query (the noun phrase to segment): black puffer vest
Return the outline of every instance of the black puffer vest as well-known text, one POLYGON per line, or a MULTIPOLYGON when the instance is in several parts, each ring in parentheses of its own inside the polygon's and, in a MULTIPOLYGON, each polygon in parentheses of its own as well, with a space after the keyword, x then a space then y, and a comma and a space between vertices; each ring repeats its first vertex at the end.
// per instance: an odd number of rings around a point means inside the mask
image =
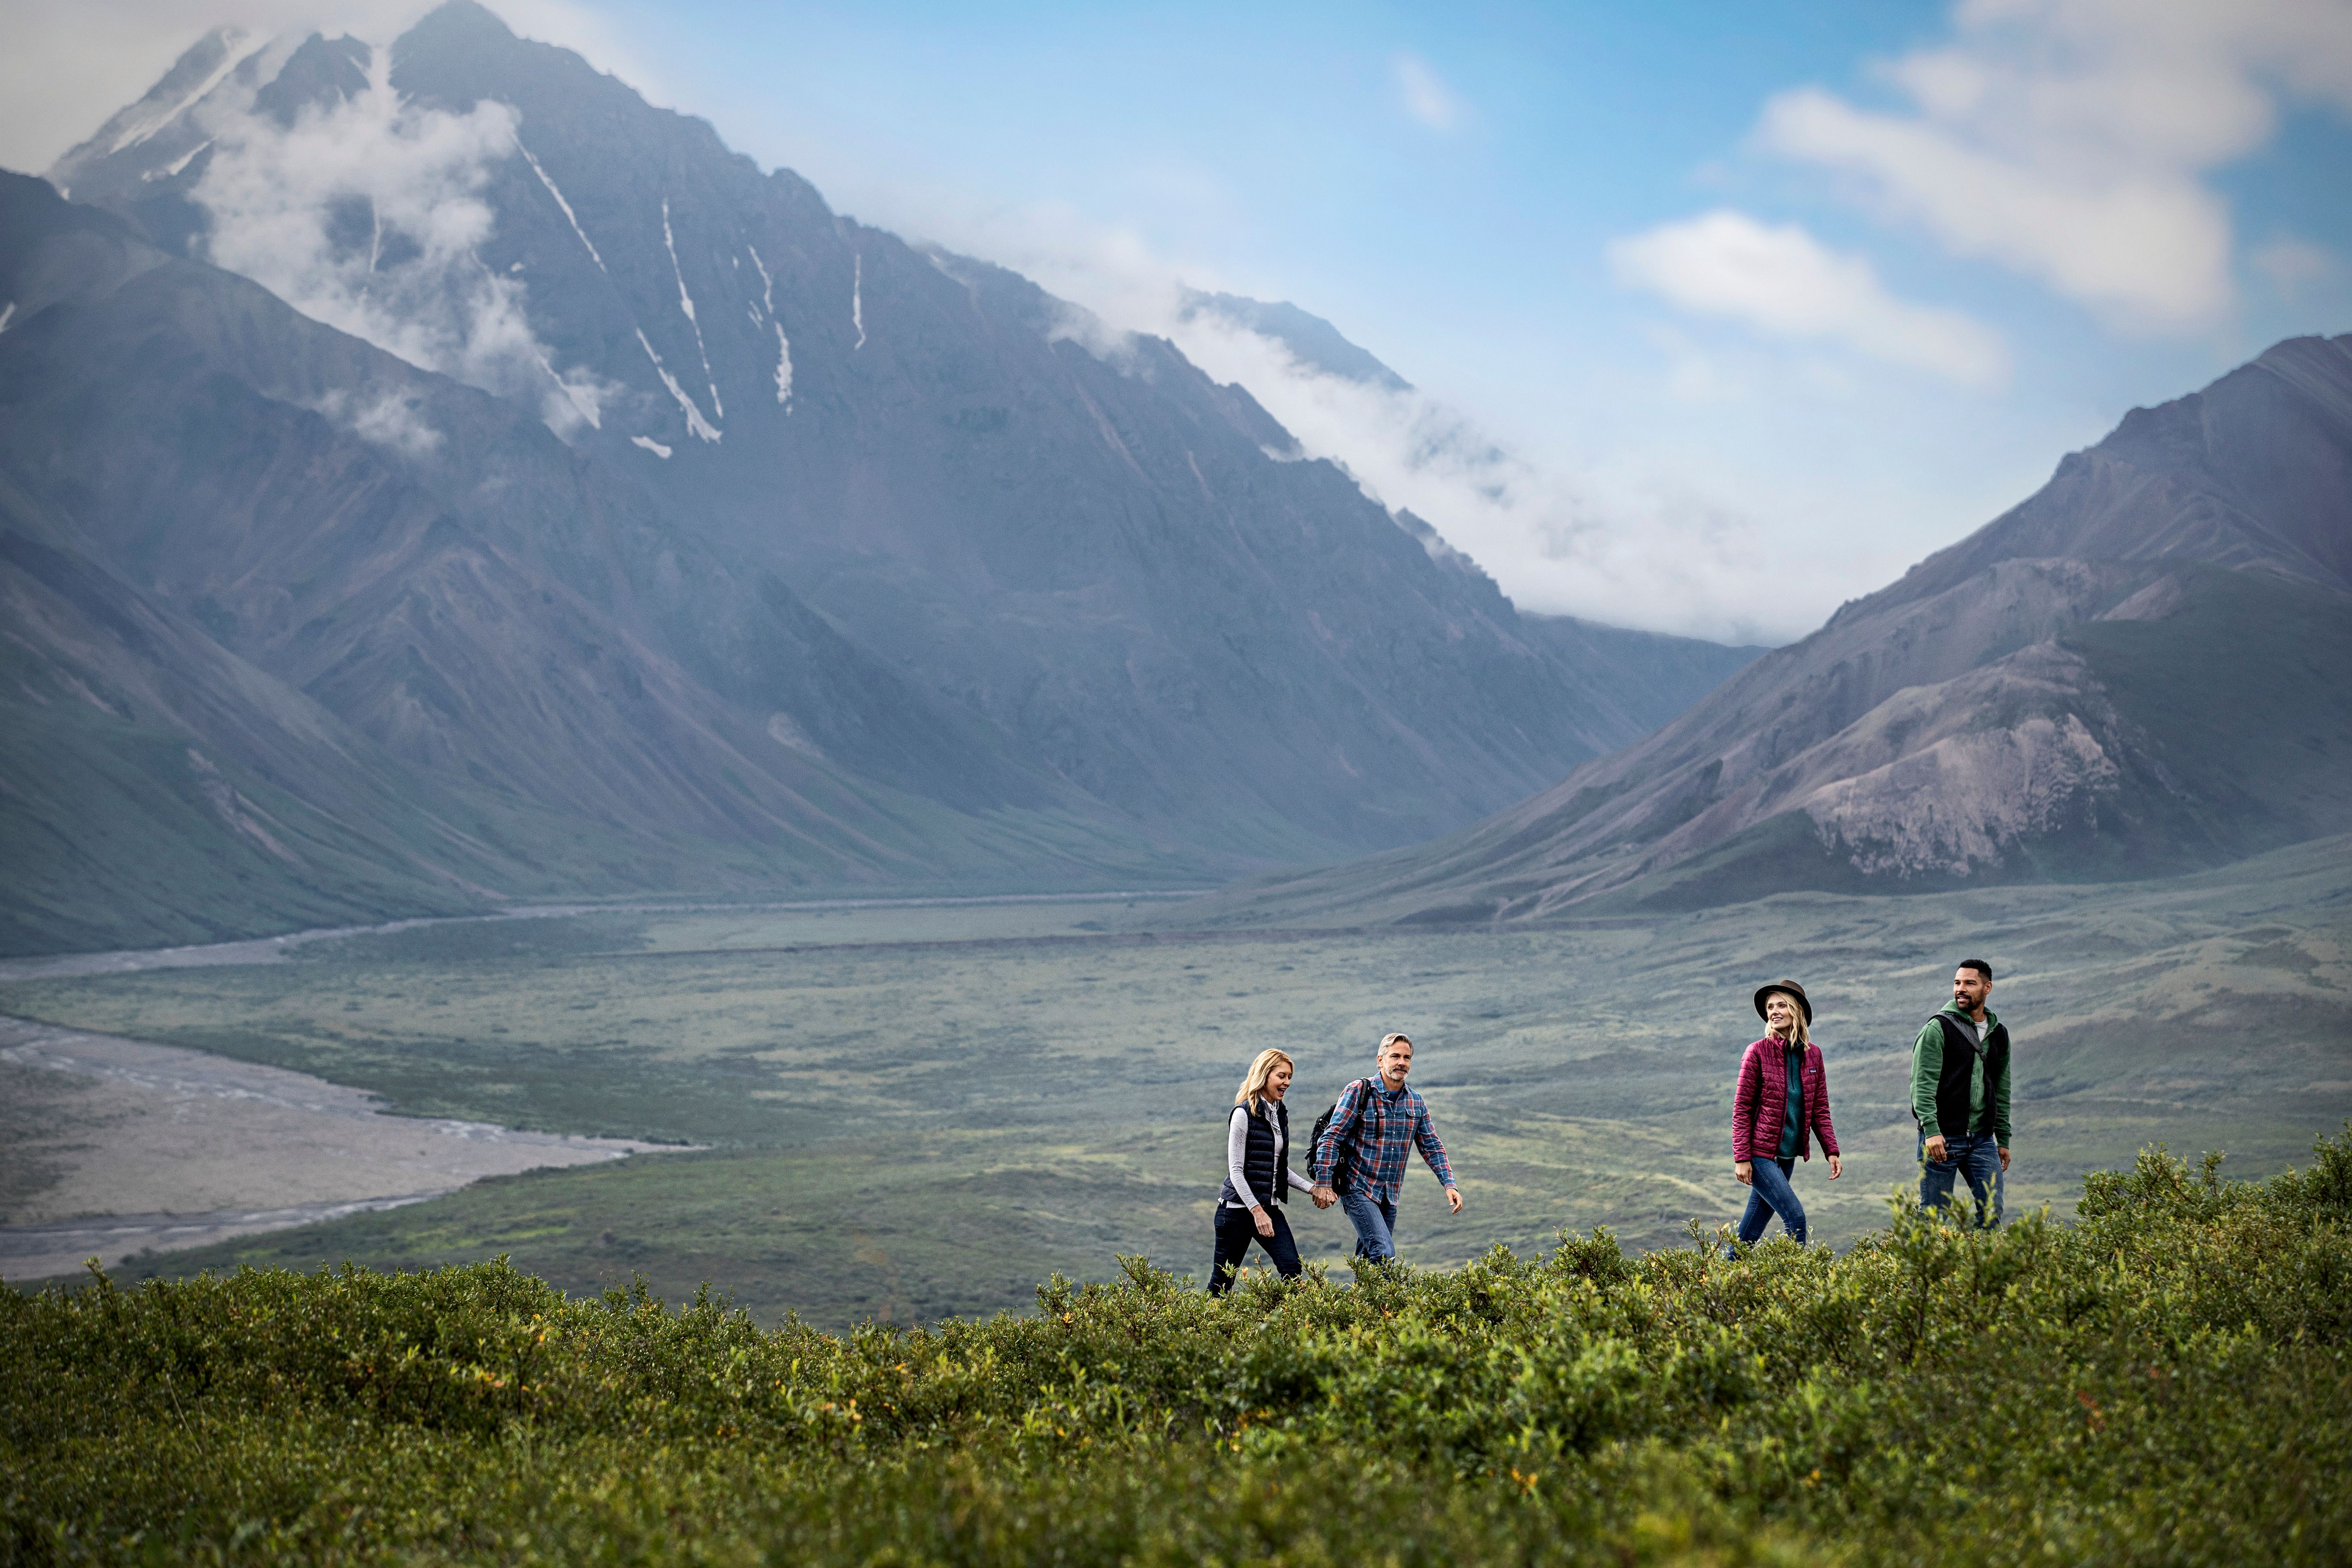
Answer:
POLYGON ((1988 1136, 1994 1135, 1998 1089, 2009 1065, 2010 1041, 2005 1024, 1997 1024, 1979 1045, 1970 1041, 1968 1031, 1948 1012, 1934 1015, 1945 1036, 1945 1048, 1936 1092, 1937 1119, 1939 1128, 1950 1135, 1988 1136), (1979 1054, 1984 1061, 1985 1108, 1982 1116, 1972 1125, 1970 1114, 1970 1083, 1973 1062, 1979 1054), (1954 1131, 1965 1128, 1965 1134, 1954 1131))
MULTIPOLYGON (((1289 1184, 1289 1139, 1286 1106, 1278 1102, 1267 1106, 1276 1120, 1271 1123, 1263 1113, 1248 1115, 1243 1172, 1253 1194, 1262 1203, 1285 1204, 1289 1184), (1275 1128, 1278 1125, 1282 1134, 1283 1152, 1277 1160, 1275 1150, 1275 1128)), ((1229 1175, 1222 1190, 1220 1205, 1237 1202, 1239 1198, 1229 1175)))

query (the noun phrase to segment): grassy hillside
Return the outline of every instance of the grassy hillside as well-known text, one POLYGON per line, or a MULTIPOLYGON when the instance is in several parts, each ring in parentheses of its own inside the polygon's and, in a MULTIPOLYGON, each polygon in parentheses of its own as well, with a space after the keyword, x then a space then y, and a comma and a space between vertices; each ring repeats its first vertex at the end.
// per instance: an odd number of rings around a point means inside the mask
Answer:
POLYGON ((1965 1233, 1906 1212, 1842 1257, 1774 1242, 1735 1262, 1690 1247, 1628 1258, 1605 1232, 1523 1259, 1499 1248, 1456 1274, 1369 1271, 1350 1289, 1255 1278, 1221 1303, 1137 1262, 1110 1284, 1040 1286, 1034 1316, 835 1338, 792 1322, 770 1334, 708 1298, 674 1312, 639 1290, 579 1301, 500 1263, 420 1275, 260 1271, 177 1285, 0 1296, 0 1554, 14 1562, 1057 1563, 2341 1563, 2352 1545, 2352 1126, 2304 1172, 2239 1184, 2156 1152, 2084 1184, 2081 1224, 1965 1233))
POLYGON ((0 909, 0 952, 14 954, 168 945, 379 919, 466 912, 485 907, 480 895, 418 861, 413 868, 392 864, 383 847, 230 763, 225 767, 191 747, 185 736, 136 727, 80 703, 50 706, 0 700, 12 740, 0 752, 0 793, 7 801, 7 831, 0 838, 0 871, 11 891, 0 909), (199 904, 184 896, 191 885, 208 890, 199 904))
POLYGON ((2135 802, 2152 814, 2168 807, 2182 820, 2165 824, 2176 843, 2197 846, 2215 859, 2338 828, 2352 765, 2352 608, 2342 595, 2263 574, 2201 569, 2179 573, 2172 612, 2160 618, 2094 621, 2071 629, 2061 641, 2083 656, 2100 684, 2147 734, 2170 775, 2135 802))

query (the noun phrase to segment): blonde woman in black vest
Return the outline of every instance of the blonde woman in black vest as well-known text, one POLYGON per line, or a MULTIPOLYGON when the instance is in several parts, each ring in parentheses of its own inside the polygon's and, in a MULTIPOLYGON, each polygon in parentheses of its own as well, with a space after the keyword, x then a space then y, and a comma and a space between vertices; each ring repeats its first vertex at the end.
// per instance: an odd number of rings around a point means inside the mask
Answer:
POLYGON ((1285 1278, 1297 1278, 1302 1266, 1283 1210, 1288 1190, 1314 1193, 1313 1184, 1290 1167, 1286 1094, 1295 1071, 1290 1057, 1269 1047, 1255 1058, 1237 1094, 1226 1131, 1227 1175, 1216 1211, 1214 1256, 1209 1290, 1213 1296, 1228 1290, 1254 1238, 1285 1278))

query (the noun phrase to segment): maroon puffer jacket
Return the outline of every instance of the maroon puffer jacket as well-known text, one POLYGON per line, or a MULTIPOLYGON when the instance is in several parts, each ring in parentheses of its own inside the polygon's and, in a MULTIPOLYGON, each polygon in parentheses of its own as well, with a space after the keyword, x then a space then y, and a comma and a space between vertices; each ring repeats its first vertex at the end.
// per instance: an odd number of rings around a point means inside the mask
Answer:
MULTIPOLYGON (((1733 1139, 1735 1162, 1776 1159, 1787 1111, 1785 1043, 1769 1036, 1748 1046, 1740 1065, 1734 1101, 1733 1139)), ((1798 1154, 1810 1162, 1811 1135, 1817 1132, 1825 1154, 1840 1154, 1832 1120, 1822 1055, 1818 1045, 1806 1045, 1801 1070, 1804 1123, 1800 1129, 1798 1154)))

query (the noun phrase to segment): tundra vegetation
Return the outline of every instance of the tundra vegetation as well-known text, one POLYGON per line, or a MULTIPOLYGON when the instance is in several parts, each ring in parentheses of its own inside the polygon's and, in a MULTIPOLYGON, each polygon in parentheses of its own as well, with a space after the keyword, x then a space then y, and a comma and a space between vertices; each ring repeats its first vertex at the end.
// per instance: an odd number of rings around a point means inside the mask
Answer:
MULTIPOLYGON (((1225 1109, 1252 1055, 1278 1045, 1299 1063, 1293 1104, 1311 1120, 1394 1027, 1421 1044, 1412 1080, 1429 1097, 1470 1203, 1449 1220, 1431 1178, 1416 1170, 1404 1194, 1402 1252, 1418 1266, 1462 1267, 1499 1243, 1523 1255, 1606 1224, 1633 1251, 1677 1244, 1686 1220, 1739 1214, 1727 1143, 1731 1076, 1759 1027, 1747 994, 1756 978, 1798 974, 1814 997, 1847 1175, 1832 1184, 1817 1158, 1797 1176, 1818 1239, 1843 1247, 1883 1222, 1889 1190, 1917 1179, 1906 1101, 1909 1040, 1948 993, 1955 956, 1983 950, 2002 963, 1994 1002, 2021 1038, 2012 1210, 2070 1212, 2085 1172, 2127 1164, 2142 1145, 2228 1149, 2233 1174, 2262 1177, 2300 1159, 2313 1133, 2352 1116, 2352 839, 2335 839, 2194 876, 2130 885, 1994 888, 1925 898, 1790 893, 1716 910, 1514 931, 1202 931, 1170 929, 1183 909, 1089 903, 782 911, 626 912, 444 925, 296 947, 292 963, 18 981, 0 987, 0 1013, 296 1069, 379 1094, 399 1113, 704 1145, 703 1149, 487 1181, 431 1202, 132 1262, 123 1277, 345 1262, 415 1270, 499 1256, 574 1295, 644 1277, 657 1294, 681 1300, 707 1280, 771 1327, 787 1312, 836 1331, 871 1316, 903 1324, 1025 1307, 1044 1277, 1098 1278, 1120 1254, 1194 1274, 1206 1268, 1225 1109)), ((43 1163, 64 1169, 142 1131, 94 1095, 0 1151, 0 1177, 21 1166, 11 1215, 42 1204, 43 1163)), ((1302 1252, 1337 1267, 1352 1237, 1341 1215, 1294 1211, 1302 1252)), ((125 1212, 187 1207, 166 1194, 125 1212)))
POLYGON ((2074 1226, 2032 1215, 1998 1232, 1964 1231, 1897 1202, 1889 1223, 1842 1254, 1771 1240, 1735 1261, 1706 1244, 1630 1256, 1602 1229, 1526 1258, 1499 1247, 1454 1273, 1367 1268, 1348 1289, 1318 1270, 1294 1285, 1257 1273, 1219 1301, 1136 1258, 1108 1283, 1046 1282, 1034 1314, 829 1335, 793 1320, 770 1331, 707 1292, 675 1311, 640 1287, 576 1300, 501 1261, 411 1274, 256 1269, 192 1280, 0 1295, 9 1355, 0 1362, 0 1542, 15 1562, 1375 1563, 2343 1563, 2352 1541, 2352 1125, 2304 1168, 2244 1184, 2149 1149, 2130 1171, 2089 1176, 2074 1226))

